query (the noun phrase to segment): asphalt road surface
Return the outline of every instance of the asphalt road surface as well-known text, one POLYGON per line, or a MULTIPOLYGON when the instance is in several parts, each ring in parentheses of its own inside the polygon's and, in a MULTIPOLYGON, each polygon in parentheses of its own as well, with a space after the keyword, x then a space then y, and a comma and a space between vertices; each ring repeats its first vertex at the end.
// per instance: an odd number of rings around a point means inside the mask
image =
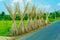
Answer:
POLYGON ((60 40, 60 20, 58 21, 57 21, 47 26, 42 29, 36 31, 25 36, 18 39, 16 40, 60 40))

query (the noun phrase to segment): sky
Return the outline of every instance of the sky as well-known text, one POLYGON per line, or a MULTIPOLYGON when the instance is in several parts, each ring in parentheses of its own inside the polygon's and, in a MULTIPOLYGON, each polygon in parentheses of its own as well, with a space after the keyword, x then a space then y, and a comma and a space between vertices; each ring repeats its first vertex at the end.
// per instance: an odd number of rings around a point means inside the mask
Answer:
POLYGON ((45 11, 49 11, 50 12, 58 10, 60 10, 60 0, 0 0, 0 14, 3 10, 7 15, 8 13, 8 12, 3 3, 4 2, 11 5, 11 7, 13 7, 15 3, 19 2, 21 6, 22 11, 23 9, 24 6, 23 5, 28 2, 29 2, 31 6, 34 5, 35 5, 38 10, 43 9, 45 11))

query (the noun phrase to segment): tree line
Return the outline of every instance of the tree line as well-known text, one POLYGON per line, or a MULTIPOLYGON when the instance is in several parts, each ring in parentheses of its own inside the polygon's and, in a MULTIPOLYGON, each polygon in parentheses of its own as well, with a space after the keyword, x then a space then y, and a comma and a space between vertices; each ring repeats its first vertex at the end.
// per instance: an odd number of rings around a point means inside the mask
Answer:
MULTIPOLYGON (((3 10, 0 14, 0 20, 12 20, 9 14, 8 16, 3 10)), ((60 17, 60 11, 56 11, 48 13, 50 14, 49 18, 54 19, 56 18, 54 17, 60 17)), ((15 20, 20 20, 19 16, 18 15, 17 13, 16 16, 15 20)), ((24 20, 27 20, 28 18, 28 14, 25 14, 24 20)), ((44 13, 43 17, 45 20, 46 16, 46 13, 44 13)), ((38 18, 38 17, 37 15, 37 20, 38 18)), ((38 13, 36 14, 38 15, 38 13)), ((32 18, 34 18, 33 16, 32 18)))

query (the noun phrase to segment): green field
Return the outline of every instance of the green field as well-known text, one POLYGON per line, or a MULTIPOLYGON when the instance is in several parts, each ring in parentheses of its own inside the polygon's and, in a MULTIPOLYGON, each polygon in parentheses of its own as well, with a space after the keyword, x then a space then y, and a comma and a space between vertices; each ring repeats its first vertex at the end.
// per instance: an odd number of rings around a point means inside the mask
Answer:
MULTIPOLYGON (((0 36, 5 36, 9 35, 9 29, 10 29, 12 25, 12 21, 10 20, 11 21, 6 21, 2 20, 4 21, 0 21, 0 36)), ((60 20, 60 18, 55 19, 57 20, 53 19, 49 19, 51 23, 52 22, 58 20, 60 20)), ((17 26, 19 23, 19 21, 16 21, 17 26)), ((25 19, 24 23, 26 24, 27 21, 25 19)))
MULTIPOLYGON (((6 20, 8 21, 0 21, 0 35, 3 36, 9 35, 9 29, 10 29, 12 25, 12 21, 10 20, 11 21, 6 20)), ((19 21, 16 21, 17 26, 19 23, 19 21)), ((26 21, 23 22, 26 24, 26 21)))

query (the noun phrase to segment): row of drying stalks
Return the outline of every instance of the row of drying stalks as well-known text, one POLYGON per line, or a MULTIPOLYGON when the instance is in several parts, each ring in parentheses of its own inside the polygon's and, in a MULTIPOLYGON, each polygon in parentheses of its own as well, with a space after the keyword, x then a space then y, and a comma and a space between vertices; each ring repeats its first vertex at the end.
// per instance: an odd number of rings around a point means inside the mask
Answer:
POLYGON ((38 28, 40 28, 48 24, 49 22, 48 18, 49 16, 48 11, 46 14, 46 20, 44 22, 43 17, 43 12, 41 11, 40 10, 38 14, 40 15, 38 15, 39 19, 37 19, 37 11, 35 6, 29 7, 29 6, 28 2, 24 7, 25 7, 23 12, 21 12, 20 6, 18 2, 14 7, 10 8, 12 7, 8 5, 10 4, 7 5, 5 2, 4 4, 5 6, 10 15, 11 19, 12 17, 12 23, 13 21, 11 28, 9 32, 10 32, 10 35, 14 36, 24 34, 34 30, 38 28), (16 25, 15 19, 16 15, 17 12, 18 14, 21 19, 19 25, 16 25), (27 12, 28 16, 28 19, 26 24, 25 25, 23 21, 25 20, 23 20, 27 12), (14 11, 11 9, 14 8, 14 11), (34 19, 31 18, 34 16, 34 19))

